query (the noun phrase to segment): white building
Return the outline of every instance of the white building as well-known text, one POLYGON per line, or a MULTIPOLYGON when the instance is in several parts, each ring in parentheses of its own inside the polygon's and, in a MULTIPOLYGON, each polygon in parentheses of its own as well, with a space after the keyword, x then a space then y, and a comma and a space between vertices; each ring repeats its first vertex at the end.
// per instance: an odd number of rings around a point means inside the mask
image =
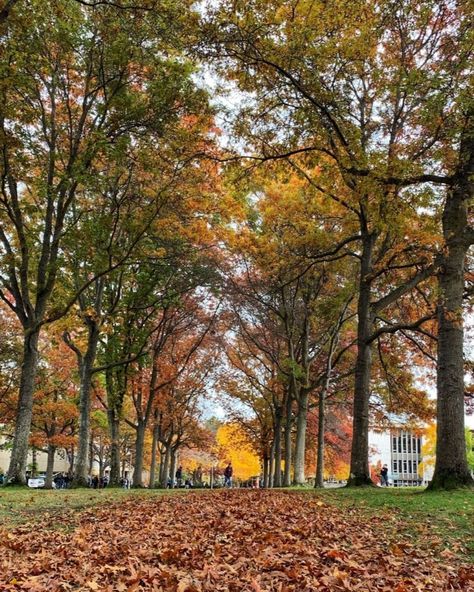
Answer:
MULTIPOLYGON (((34 462, 36 465, 36 473, 46 473, 47 463, 47 454, 37 449, 34 454, 30 447, 28 454, 27 465, 27 471, 30 471, 34 462)), ((9 466, 11 453, 10 449, 2 447, 6 441, 5 437, 0 436, 0 474, 5 474, 9 466)), ((54 464, 54 473, 59 472, 68 472, 69 465, 65 453, 56 452, 54 464)))
POLYGON ((388 479, 395 486, 406 486, 425 485, 431 480, 433 472, 432 466, 426 466, 427 462, 423 462, 423 469, 420 476, 419 466, 423 459, 422 455, 423 437, 411 431, 393 427, 391 430, 383 433, 369 432, 369 441, 370 454, 369 461, 372 466, 380 462, 382 466, 386 463, 389 469, 388 479))

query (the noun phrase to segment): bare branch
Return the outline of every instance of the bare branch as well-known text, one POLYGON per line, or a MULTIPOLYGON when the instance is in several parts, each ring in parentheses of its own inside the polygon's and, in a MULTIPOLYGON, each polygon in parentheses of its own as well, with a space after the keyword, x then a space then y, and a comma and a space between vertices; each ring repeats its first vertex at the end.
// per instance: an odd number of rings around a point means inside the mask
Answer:
POLYGON ((388 334, 403 330, 416 330, 424 323, 434 318, 435 314, 433 312, 429 314, 422 317, 411 323, 403 323, 389 324, 379 328, 371 335, 367 341, 367 343, 370 343, 377 339, 384 334, 388 334))

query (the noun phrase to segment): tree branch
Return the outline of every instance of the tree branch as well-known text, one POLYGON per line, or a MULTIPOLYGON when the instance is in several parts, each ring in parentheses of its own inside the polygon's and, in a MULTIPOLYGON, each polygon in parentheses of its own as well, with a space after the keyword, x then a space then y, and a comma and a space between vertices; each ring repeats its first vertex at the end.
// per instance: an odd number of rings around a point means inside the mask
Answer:
POLYGON ((430 313, 411 323, 401 323, 385 325, 377 330, 371 335, 367 341, 367 343, 370 343, 377 339, 384 334, 394 333, 401 330, 415 330, 423 324, 423 323, 433 319, 436 313, 430 313))
POLYGON ((404 284, 393 290, 388 294, 377 301, 372 303, 371 306, 372 310, 375 314, 381 311, 391 304, 395 302, 403 295, 415 287, 420 283, 435 273, 440 263, 439 258, 431 265, 419 272, 404 284))

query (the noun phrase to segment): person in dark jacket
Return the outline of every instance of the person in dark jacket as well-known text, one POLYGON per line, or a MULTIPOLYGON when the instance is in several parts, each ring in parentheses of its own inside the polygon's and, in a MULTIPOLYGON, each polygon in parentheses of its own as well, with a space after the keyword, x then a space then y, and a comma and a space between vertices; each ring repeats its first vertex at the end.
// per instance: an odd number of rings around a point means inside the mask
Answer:
POLYGON ((233 470, 232 465, 233 464, 229 463, 224 471, 224 486, 227 487, 232 487, 232 480, 233 470))
POLYGON ((381 470, 380 476, 381 480, 381 486, 387 486, 387 488, 389 484, 388 479, 388 466, 385 464, 384 464, 381 470))

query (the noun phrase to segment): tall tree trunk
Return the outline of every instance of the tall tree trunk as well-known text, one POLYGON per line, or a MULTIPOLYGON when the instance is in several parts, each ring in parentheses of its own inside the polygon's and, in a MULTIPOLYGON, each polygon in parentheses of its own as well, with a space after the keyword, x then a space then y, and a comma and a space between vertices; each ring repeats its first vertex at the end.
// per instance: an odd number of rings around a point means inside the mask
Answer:
POLYGON ((269 459, 270 461, 268 454, 265 454, 263 458, 263 487, 268 489, 269 485, 269 476, 270 472, 269 467, 269 459))
POLYGON ((47 463, 45 483, 45 489, 52 489, 53 485, 53 481, 54 463, 55 457, 56 447, 50 443, 48 443, 47 454, 47 463))
MULTIPOLYGON (((162 488, 166 488, 167 486, 168 479, 170 475, 170 469, 169 471, 171 452, 171 446, 167 444, 166 447, 164 458, 163 467, 162 479, 161 484, 162 488)), ((172 481, 173 483, 174 476, 172 477, 172 481)))
POLYGON ((97 348, 100 332, 96 320, 88 319, 88 340, 86 352, 81 361, 80 376, 79 415, 78 448, 75 467, 73 485, 77 487, 88 487, 89 458, 90 426, 91 396, 93 370, 96 357, 97 348))
POLYGON ((159 482, 161 488, 163 481, 163 475, 165 464, 165 453, 160 447, 160 456, 159 475, 159 482))
POLYGON ((173 448, 171 450, 171 458, 170 471, 170 475, 174 486, 174 484, 176 471, 177 469, 177 449, 173 448))
POLYGON ((282 447, 281 443, 282 427, 282 409, 281 407, 276 410, 275 419, 274 453, 274 468, 273 487, 281 487, 282 483, 282 473, 281 469, 282 461, 282 447))
POLYGON ((326 393, 325 389, 322 389, 319 396, 318 407, 318 425, 317 448, 317 461, 315 481, 315 488, 324 488, 324 449, 325 427, 325 399, 326 393))
POLYGON ((464 271, 467 252, 472 240, 473 229, 468 229, 467 207, 474 195, 474 113, 468 117, 460 146, 460 159, 455 183, 449 190, 443 214, 443 232, 445 244, 442 267, 438 277, 439 297, 437 316, 438 320, 437 407, 437 433, 435 470, 429 489, 452 489, 465 486, 473 487, 474 483, 467 464, 464 418, 464 368, 463 345, 463 311, 464 271))
POLYGON ((157 453, 159 434, 159 425, 160 424, 156 423, 153 429, 152 448, 150 469, 149 488, 154 488, 155 486, 156 475, 157 453))
POLYGON ((114 406, 108 408, 107 412, 109 433, 110 433, 111 444, 110 449, 110 479, 109 486, 118 486, 120 482, 120 418, 114 406))
POLYGON ((357 356, 355 370, 355 381, 353 411, 353 432, 349 486, 358 486, 373 485, 370 477, 368 456, 369 452, 368 438, 369 426, 369 410, 371 363, 371 347, 369 340, 373 326, 370 297, 371 293, 371 280, 370 275, 372 264, 372 255, 375 238, 375 234, 369 235, 365 234, 362 242, 363 246, 361 260, 359 286, 358 315, 357 356))
POLYGON ((75 449, 73 444, 70 449, 70 454, 68 453, 69 466, 68 471, 69 475, 73 475, 74 471, 75 461, 75 449))
POLYGON ((273 439, 270 451, 269 464, 269 472, 268 487, 273 489, 274 485, 275 461, 275 440, 273 437, 273 439))
POLYGON ((145 424, 143 420, 139 419, 136 430, 135 451, 135 464, 133 478, 133 487, 143 487, 143 479, 142 475, 143 471, 144 446, 145 442, 145 424))
POLYGON ((31 477, 34 478, 36 477, 38 471, 37 456, 37 450, 35 446, 32 446, 32 454, 31 473, 31 477))
POLYGON ((88 457, 89 463, 89 474, 92 474, 94 458, 94 443, 92 435, 92 433, 89 438, 89 459, 88 457))
POLYGON ((285 462, 283 482, 283 487, 289 487, 291 484, 291 476, 292 454, 292 425, 293 421, 292 414, 292 398, 290 393, 288 393, 286 403, 285 428, 285 462))
POLYGON ((103 448, 101 445, 101 449, 99 457, 99 479, 102 480, 104 476, 105 462, 103 452, 103 448))
POLYGON ((40 331, 38 328, 33 331, 28 329, 24 332, 23 353, 23 358, 20 381, 19 395, 12 448, 9 467, 7 473, 6 484, 26 484, 26 474, 29 438, 31 427, 34 391, 38 360, 38 353, 37 349, 40 331))
POLYGON ((298 402, 297 425, 295 449, 294 481, 296 485, 301 485, 305 484, 305 460, 306 438, 307 419, 309 396, 309 392, 300 391, 298 402))

